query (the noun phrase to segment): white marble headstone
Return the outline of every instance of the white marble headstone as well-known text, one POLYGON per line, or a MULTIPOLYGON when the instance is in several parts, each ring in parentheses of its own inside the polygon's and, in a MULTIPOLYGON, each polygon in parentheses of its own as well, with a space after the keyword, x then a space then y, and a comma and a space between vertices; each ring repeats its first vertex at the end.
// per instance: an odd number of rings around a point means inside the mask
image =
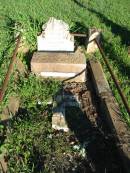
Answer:
POLYGON ((69 28, 68 24, 67 24, 61 20, 58 20, 52 17, 51 17, 47 23, 42 26, 43 31, 41 35, 37 37, 38 51, 74 51, 74 36, 72 36, 69 32, 69 28))

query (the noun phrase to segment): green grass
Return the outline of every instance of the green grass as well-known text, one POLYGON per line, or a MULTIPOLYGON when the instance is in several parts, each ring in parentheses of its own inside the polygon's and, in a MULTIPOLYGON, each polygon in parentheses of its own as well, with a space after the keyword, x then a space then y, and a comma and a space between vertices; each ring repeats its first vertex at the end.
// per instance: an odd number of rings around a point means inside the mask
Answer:
MULTIPOLYGON (((14 43, 13 45, 14 34, 19 31, 23 31, 23 36, 25 39, 26 44, 30 46, 30 51, 36 50, 36 39, 37 33, 41 31, 41 27, 49 18, 53 16, 66 22, 70 25, 70 29, 74 32, 85 32, 89 27, 94 27, 102 29, 103 39, 103 43, 106 55, 107 55, 109 60, 116 75, 119 79, 122 89, 126 96, 130 105, 130 85, 129 81, 130 77, 130 56, 128 56, 127 49, 130 44, 130 38, 129 40, 130 30, 129 10, 130 2, 127 0, 123 1, 119 0, 67 0, 62 1, 56 0, 55 1, 51 0, 44 0, 39 1, 33 0, 34 1, 28 0, 23 1, 21 0, 18 1, 14 0, 5 0, 4 2, 1 0, 0 3, 0 8, 2 9, 0 13, 0 21, 1 19, 0 28, 0 37, 1 41, 0 48, 0 64, 4 63, 6 67, 0 70, 0 77, 1 75, 0 85, 1 83, 8 64, 12 49, 14 48, 14 43), (17 23, 17 29, 15 26, 17 23)), ((118 100, 119 103, 122 107, 121 99, 118 99, 118 94, 113 88, 113 91, 118 100)), ((124 116, 128 123, 130 120, 128 115, 124 116)), ((28 58, 25 56, 26 62, 28 58)), ((125 109, 122 110, 125 111, 125 109)))
MULTIPOLYGON (((85 32, 89 28, 94 27, 98 28, 102 30, 103 41, 103 45, 105 52, 113 70, 119 81, 122 89, 127 98, 129 104, 130 106, 130 55, 128 55, 128 47, 130 44, 130 25, 129 14, 130 0, 61 0, 15 0, 0 0, 0 86, 1 86, 15 45, 14 42, 14 36, 18 31, 22 31, 24 39, 25 45, 29 45, 30 49, 30 55, 36 48, 36 41, 37 33, 41 32, 41 28, 44 23, 52 16, 63 20, 69 24, 71 31, 76 32, 85 32)), ((46 103, 58 89, 59 85, 56 81, 49 81, 51 82, 42 81, 33 75, 31 75, 27 78, 19 74, 19 79, 20 80, 16 81, 13 74, 12 76, 3 102, 0 106, 0 112, 8 104, 8 100, 9 96, 14 95, 18 95, 21 99, 21 107, 29 111, 32 110, 30 114, 34 117, 32 112, 38 113, 40 116, 41 112, 37 112, 37 103, 39 100, 42 104, 41 106, 42 112, 46 107, 46 103)), ((28 129, 32 134, 32 130, 35 130, 36 122, 32 122, 36 120, 32 118, 29 122, 19 123, 16 125, 16 132, 10 133, 8 143, 12 148, 11 152, 14 152, 14 145, 18 145, 20 148, 19 140, 17 134, 19 134, 19 129, 17 128, 19 125, 23 135, 28 129), (11 141, 12 137, 15 141, 11 141)), ((130 119, 124 108, 123 104, 115 87, 109 73, 104 65, 104 69, 108 79, 109 83, 118 102, 121 108, 122 114, 126 122, 130 125, 130 119)), ((28 55, 21 55, 17 56, 20 57, 24 63, 28 65, 29 58, 28 55)), ((104 64, 99 53, 96 53, 97 58, 104 64)), ((32 164, 28 169, 26 161, 22 162, 24 163, 29 172, 32 167, 32 164)), ((13 168, 14 160, 12 160, 10 168, 13 168)), ((24 169, 24 164, 22 167, 21 169, 24 169)), ((39 123, 39 128, 41 125, 39 123)), ((27 139, 27 136, 24 137, 27 139)))

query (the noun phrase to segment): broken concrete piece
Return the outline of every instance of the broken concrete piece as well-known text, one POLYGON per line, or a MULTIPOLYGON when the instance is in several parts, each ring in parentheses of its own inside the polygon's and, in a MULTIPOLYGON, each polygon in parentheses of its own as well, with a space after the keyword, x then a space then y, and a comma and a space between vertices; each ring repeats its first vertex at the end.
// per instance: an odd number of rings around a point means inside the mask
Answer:
POLYGON ((52 128, 58 130, 69 131, 69 130, 66 120, 66 109, 68 109, 68 107, 80 107, 81 105, 81 104, 77 95, 74 95, 70 93, 65 92, 61 90, 54 98, 54 102, 53 107, 54 107, 53 111, 52 122, 52 128), (56 103, 58 104, 55 104, 56 103))
POLYGON ((68 94, 64 93, 66 94, 61 95, 63 94, 59 95, 58 94, 55 98, 55 101, 59 104, 65 103, 64 104, 65 108, 66 106, 69 107, 80 107, 81 104, 78 98, 78 96, 70 94, 68 94))
POLYGON ((69 130, 69 129, 66 123, 65 118, 65 108, 63 104, 62 106, 58 107, 53 110, 52 123, 52 128, 56 130, 62 130, 66 132, 70 131, 69 130))
POLYGON ((75 101, 80 102, 78 100, 78 96, 70 94, 68 94, 64 93, 66 94, 61 95, 63 94, 58 95, 55 97, 55 101, 58 103, 60 103, 64 101, 64 102, 70 100, 71 101, 75 101))
POLYGON ((37 75, 39 75, 45 77, 45 78, 50 77, 62 80, 69 79, 71 78, 71 81, 80 82, 85 82, 86 74, 85 75, 86 63, 86 59, 84 53, 80 50, 82 49, 77 49, 75 53, 66 53, 60 52, 62 53, 50 52, 35 52, 33 55, 31 62, 31 70, 37 75))
POLYGON ((69 32, 69 28, 68 24, 67 24, 61 20, 58 20, 53 17, 51 17, 47 23, 42 26, 43 31, 41 35, 37 37, 38 49, 38 51, 74 51, 74 36, 72 36, 69 32))
POLYGON ((93 53, 98 49, 97 45, 94 40, 95 39, 97 39, 99 42, 100 39, 101 31, 100 31, 96 29, 90 29, 89 31, 89 35, 87 49, 87 53, 93 53))

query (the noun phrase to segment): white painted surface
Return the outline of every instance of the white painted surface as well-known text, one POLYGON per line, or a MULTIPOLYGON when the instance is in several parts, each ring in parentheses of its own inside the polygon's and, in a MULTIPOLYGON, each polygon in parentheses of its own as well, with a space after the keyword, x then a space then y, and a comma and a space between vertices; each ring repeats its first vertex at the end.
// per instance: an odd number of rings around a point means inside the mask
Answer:
POLYGON ((40 72, 41 76, 48 77, 61 77, 62 78, 67 77, 67 78, 71 77, 75 77, 77 73, 69 73, 55 72, 41 72, 41 74, 40 72))
POLYGON ((74 51, 74 36, 72 36, 69 32, 69 25, 64 22, 60 20, 58 20, 52 17, 53 18, 50 18, 48 22, 42 27, 43 31, 41 35, 37 37, 38 51, 74 51))

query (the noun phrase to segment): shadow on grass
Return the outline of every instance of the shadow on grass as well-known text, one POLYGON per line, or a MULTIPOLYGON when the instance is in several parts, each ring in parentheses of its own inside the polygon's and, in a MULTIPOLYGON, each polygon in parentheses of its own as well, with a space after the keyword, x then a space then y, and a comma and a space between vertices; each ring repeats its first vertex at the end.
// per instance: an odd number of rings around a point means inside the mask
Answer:
POLYGON ((30 26, 33 28, 37 27, 39 31, 38 30, 39 34, 38 32, 39 35, 42 31, 42 29, 43 23, 41 23, 36 19, 31 16, 29 16, 30 26))
POLYGON ((111 28, 111 32, 117 36, 119 36, 121 39, 121 43, 127 46, 129 46, 130 44, 130 37, 129 39, 130 35, 130 30, 129 30, 125 27, 118 24, 117 24, 103 15, 103 14, 99 12, 94 9, 88 7, 83 4, 77 0, 73 0, 76 4, 82 8, 85 8, 86 9, 93 14, 94 14, 99 18, 101 22, 105 24, 106 26, 111 28))
POLYGON ((83 8, 87 8, 87 6, 86 6, 78 0, 73 0, 77 5, 83 8))
MULTIPOLYGON (((120 36, 121 40, 121 43, 126 46, 130 45, 130 40, 129 38, 130 34, 130 30, 129 30, 126 28, 117 24, 112 21, 108 19, 102 14, 93 9, 88 8, 84 6, 84 8, 85 8, 93 14, 95 14, 106 26, 111 27, 111 32, 117 36, 120 36)), ((103 37, 102 36, 102 40, 103 42, 101 43, 106 43, 102 45, 104 49, 105 52, 109 54, 109 58, 113 61, 118 68, 119 72, 124 76, 129 78, 130 80, 130 65, 126 63, 124 59, 123 61, 123 57, 119 57, 119 54, 118 56, 117 52, 114 47, 113 43, 108 43, 108 41, 103 37)), ((77 4, 80 5, 82 8, 82 5, 81 4, 77 4)), ((80 18, 82 17, 80 16, 79 16, 80 18)))
POLYGON ((130 65, 128 64, 126 63, 128 62, 124 62, 123 57, 119 57, 116 52, 112 43, 108 43, 107 40, 106 41, 103 37, 102 40, 103 38, 103 43, 105 43, 103 46, 105 52, 109 54, 109 58, 115 63, 115 66, 117 66, 119 71, 123 76, 128 77, 129 80, 130 78, 130 65))
MULTIPOLYGON (((74 22, 74 25, 71 27, 70 32, 79 33, 88 34, 88 28, 83 24, 85 23, 79 22, 74 22)), ((86 39, 88 38, 82 37, 75 37, 76 47, 81 46, 85 46, 85 45, 87 41, 86 39)))
MULTIPOLYGON (((22 148, 21 152, 17 153, 17 158, 13 156, 15 155, 15 154, 11 156, 7 154, 7 155, 4 156, 4 161, 7 165, 8 162, 11 162, 11 164, 8 164, 15 168, 18 166, 14 165, 13 161, 17 163, 18 159, 20 164, 20 160, 24 160, 25 158, 24 153, 29 152, 29 157, 27 157, 28 161, 27 165, 25 164, 27 167, 25 168, 30 168, 30 171, 33 167, 33 169, 32 173, 42 173, 40 172, 44 171, 44 162, 46 158, 45 157, 42 151, 40 150, 38 145, 34 144, 35 142, 35 139, 34 141, 31 145, 27 142, 25 141, 28 140, 32 140, 34 137, 33 131, 32 134, 29 135, 31 136, 24 141, 23 137, 17 147, 21 147, 22 148), (31 146, 28 146, 29 145, 31 146)), ((17 123, 19 124, 19 128, 21 128, 20 124, 27 123, 25 122, 30 122, 30 126, 34 123, 39 122, 44 120, 44 116, 47 116, 46 111, 51 112, 51 107, 49 106, 47 106, 44 111, 45 111, 45 115, 40 115, 36 117, 35 118, 32 114, 33 111, 37 111, 33 108, 30 109, 32 110, 27 110, 26 108, 22 108, 20 107, 14 116, 10 119, 5 120, 0 122, 0 126, 2 123, 5 127, 5 137, 0 143, 1 146, 3 144, 5 139, 7 139, 6 132, 7 134, 7 129, 9 130, 11 129, 15 131, 16 129, 14 128, 18 128, 18 125, 16 125, 17 123)), ((39 138, 42 137, 42 134, 38 134, 41 132, 37 129, 37 135, 40 135, 39 138)), ((12 142, 14 142, 13 145, 15 145, 15 141, 14 138, 12 142)), ((40 142, 40 139, 37 138, 37 142, 39 140, 40 142)), ((24 162, 21 162, 21 166, 23 163, 24 162)), ((12 167, 9 167, 9 171, 11 168, 12 167)), ((26 130, 26 125, 23 129, 25 128, 26 130)), ((10 146, 12 145, 11 143, 10 146)), ((28 133, 27 131, 26 133, 28 133)), ((1 135, 0 137, 1 139, 1 135)), ((37 108, 38 110, 38 107, 37 108)))
POLYGON ((121 25, 117 24, 109 19, 99 12, 97 12, 97 11, 93 9, 87 8, 87 10, 96 15, 97 15, 97 16, 101 21, 102 22, 106 25, 106 26, 111 28, 111 32, 117 36, 119 36, 121 39, 121 43, 124 45, 129 46, 130 44, 130 38, 129 40, 130 33, 130 29, 129 31, 126 27, 122 26, 119 26, 121 25))
POLYGON ((35 51, 30 51, 29 49, 29 51, 25 53, 23 57, 23 61, 25 62, 27 66, 28 72, 31 72, 31 61, 33 54, 35 51))

